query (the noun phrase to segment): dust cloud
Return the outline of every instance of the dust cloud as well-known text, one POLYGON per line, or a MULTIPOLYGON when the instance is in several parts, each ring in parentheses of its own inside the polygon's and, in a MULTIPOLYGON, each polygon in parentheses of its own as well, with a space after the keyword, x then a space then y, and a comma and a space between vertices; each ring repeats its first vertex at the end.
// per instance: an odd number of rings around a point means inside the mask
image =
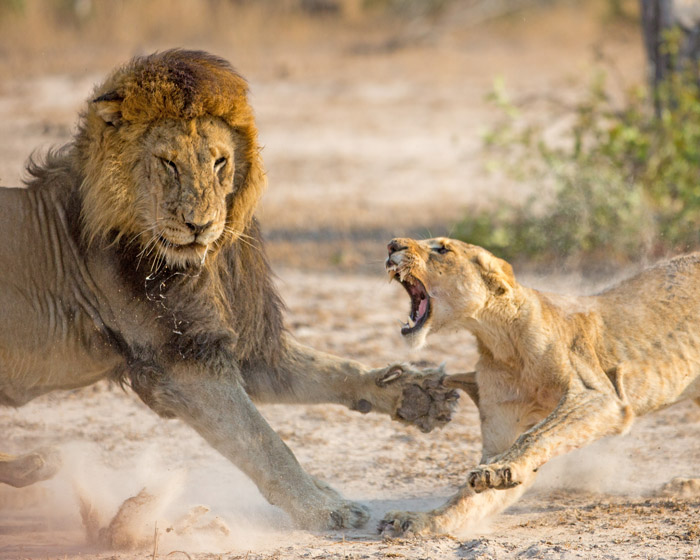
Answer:
MULTIPOLYGON (((4 517, 18 519, 16 527, 18 534, 31 526, 52 534, 51 541, 76 551, 113 550, 158 550, 161 554, 177 551, 221 553, 235 551, 261 550, 275 546, 290 537, 291 523, 283 512, 267 503, 250 480, 225 460, 191 470, 170 467, 161 461, 158 447, 152 447, 142 454, 137 464, 131 468, 117 470, 101 462, 96 447, 86 444, 73 444, 60 447, 65 464, 54 479, 23 489, 3 488, 0 494, 0 524, 4 524, 4 517)), ((12 526, 2 528, 11 534, 12 526)))
POLYGON ((635 465, 631 456, 628 441, 623 435, 599 440, 582 448, 553 459, 543 466, 533 489, 547 491, 559 489, 618 495, 643 495, 653 491, 654 487, 649 485, 647 479, 635 477, 639 470, 635 465))

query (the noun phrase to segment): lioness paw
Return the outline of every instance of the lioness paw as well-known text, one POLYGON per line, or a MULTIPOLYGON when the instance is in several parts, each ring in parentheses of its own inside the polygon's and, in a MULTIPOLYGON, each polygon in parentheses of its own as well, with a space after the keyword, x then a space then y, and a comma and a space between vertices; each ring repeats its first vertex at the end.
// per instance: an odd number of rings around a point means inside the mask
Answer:
POLYGON ((380 522, 378 526, 378 532, 385 536, 418 535, 424 535, 437 533, 433 527, 432 519, 430 514, 423 512, 389 511, 380 522))
POLYGON ((468 484, 477 494, 488 489, 506 489, 516 487, 522 483, 518 480, 510 466, 499 466, 495 464, 478 466, 471 470, 468 475, 468 484))
POLYGON ((445 425, 452 419, 452 413, 457 405, 459 395, 456 390, 445 386, 444 381, 447 376, 442 368, 420 370, 416 370, 405 364, 395 364, 375 372, 375 382, 380 389, 397 391, 397 398, 390 413, 393 419, 418 427, 421 431, 426 432, 445 425))

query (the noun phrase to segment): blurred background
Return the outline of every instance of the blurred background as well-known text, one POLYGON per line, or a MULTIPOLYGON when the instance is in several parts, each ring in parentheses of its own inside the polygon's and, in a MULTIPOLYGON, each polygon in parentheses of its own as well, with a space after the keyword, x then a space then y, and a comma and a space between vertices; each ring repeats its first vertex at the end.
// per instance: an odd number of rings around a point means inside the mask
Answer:
POLYGON ((386 241, 396 235, 426 236, 447 234, 487 246, 501 256, 524 263, 595 271, 622 264, 633 264, 696 248, 700 242, 700 105, 697 94, 697 0, 0 0, 0 185, 19 185, 28 154, 69 140, 77 115, 94 86, 114 67, 137 55, 174 47, 205 49, 227 58, 249 81, 270 183, 259 212, 275 264, 380 273, 386 241))

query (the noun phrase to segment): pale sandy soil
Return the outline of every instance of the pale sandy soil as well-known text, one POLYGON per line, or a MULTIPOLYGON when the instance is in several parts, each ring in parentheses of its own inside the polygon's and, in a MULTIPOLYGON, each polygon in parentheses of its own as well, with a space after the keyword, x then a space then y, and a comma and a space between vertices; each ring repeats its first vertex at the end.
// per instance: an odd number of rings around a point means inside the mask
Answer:
MULTIPOLYGON (((283 513, 266 503, 252 484, 180 422, 160 420, 131 394, 103 383, 80 391, 43 396, 21 409, 0 409, 0 449, 13 453, 52 443, 63 448, 67 464, 54 480, 23 490, 0 488, 0 560, 32 558, 99 559, 166 558, 359 558, 697 558, 700 554, 700 497, 661 496, 660 488, 674 476, 700 476, 700 407, 684 403, 638 421, 628 435, 602 442, 545 466, 538 484, 516 505, 472 533, 449 538, 383 539, 374 531, 385 510, 401 508, 424 509, 440 504, 463 482, 466 471, 478 461, 480 444, 476 408, 464 397, 452 424, 428 436, 374 414, 363 416, 336 406, 265 406, 260 409, 309 471, 371 508, 372 520, 361 530, 316 534, 294 530, 283 513), (136 551, 102 550, 86 544, 76 495, 86 497, 107 521, 122 501, 146 487, 159 501, 133 528, 147 545, 136 551), (186 531, 181 518, 199 504, 211 510, 186 531)), ((641 52, 638 35, 628 28, 610 28, 583 17, 575 4, 553 15, 545 10, 483 27, 456 29, 400 50, 379 49, 381 35, 354 37, 347 32, 317 48, 304 44, 276 45, 268 38, 263 51, 208 47, 231 59, 250 80, 270 182, 260 213, 293 333, 304 343, 379 366, 397 359, 444 363, 450 372, 469 370, 477 357, 471 337, 448 332, 421 351, 407 351, 397 331, 409 305, 401 287, 388 284, 381 268, 388 236, 445 231, 472 206, 500 196, 523 196, 513 184, 484 175, 479 133, 495 116, 482 100, 495 76, 502 75, 521 94, 559 92, 569 96, 588 74, 594 46, 602 44, 630 80, 640 75, 641 52)), ((60 74, 36 72, 0 82, 0 185, 18 185, 24 160, 33 149, 67 140, 83 99, 118 54, 131 55, 125 48, 60 74)), ((578 280, 544 270, 525 276, 529 284, 562 290, 589 289, 578 280)))

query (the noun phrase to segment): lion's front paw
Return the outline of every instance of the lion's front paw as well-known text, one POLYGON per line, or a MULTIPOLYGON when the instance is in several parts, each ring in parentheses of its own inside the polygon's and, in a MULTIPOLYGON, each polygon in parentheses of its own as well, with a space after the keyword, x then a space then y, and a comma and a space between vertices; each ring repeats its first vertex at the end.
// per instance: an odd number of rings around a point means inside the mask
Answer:
POLYGON ((393 365, 385 374, 378 377, 376 381, 378 386, 383 387, 396 382, 402 389, 399 401, 391 417, 416 426, 423 432, 428 432, 449 422, 459 397, 457 391, 444 385, 445 373, 442 368, 428 369, 421 371, 413 370, 404 365, 393 365))
POLYGON ((358 528, 364 526, 368 520, 370 515, 368 510, 364 505, 350 501, 344 501, 329 512, 329 522, 325 528, 331 530, 337 530, 345 528, 358 528))
POLYGON ((364 505, 344 499, 340 494, 329 485, 321 480, 314 478, 313 480, 321 495, 317 503, 310 502, 306 504, 299 520, 299 524, 308 529, 319 530, 336 530, 346 528, 355 528, 362 527, 369 519, 369 511, 364 505))
POLYGON ((432 522, 432 517, 429 513, 421 512, 389 511, 380 522, 378 526, 378 530, 380 534, 388 536, 415 535, 425 535, 437 533, 432 522))
POLYGON ((475 468, 470 471, 467 478, 469 486, 477 493, 483 492, 488 489, 505 489, 512 488, 521 484, 521 482, 515 474, 513 470, 510 466, 500 466, 496 464, 484 465, 475 468))

